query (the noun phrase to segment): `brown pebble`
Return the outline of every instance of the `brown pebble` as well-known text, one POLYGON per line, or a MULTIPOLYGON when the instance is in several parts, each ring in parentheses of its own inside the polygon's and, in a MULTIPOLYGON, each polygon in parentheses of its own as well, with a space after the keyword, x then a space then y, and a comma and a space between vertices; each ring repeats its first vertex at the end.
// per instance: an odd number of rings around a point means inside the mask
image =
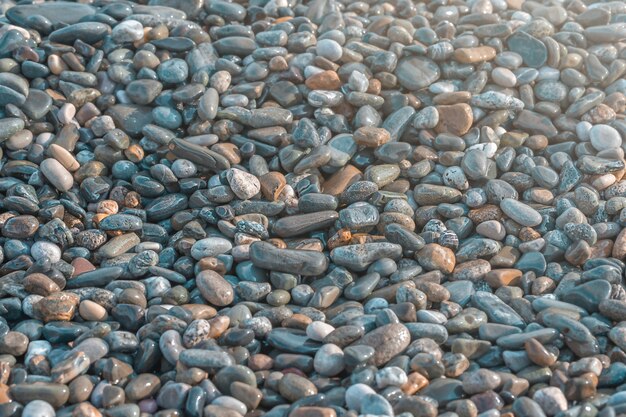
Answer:
POLYGON ((309 89, 314 90, 338 90, 342 84, 337 73, 333 71, 328 70, 313 75, 306 80, 305 84, 309 89))
POLYGON ((71 382, 69 384, 69 388, 70 392, 69 401, 72 404, 80 403, 84 401, 88 400, 94 387, 91 377, 86 375, 81 375, 76 378, 71 382))
POLYGON ((274 172, 269 172, 259 177, 260 186, 261 192, 264 198, 270 201, 276 201, 279 197, 283 191, 286 185, 286 181, 285 177, 282 173, 273 171, 274 172))
POLYGON ((546 367, 552 366, 556 362, 557 358, 554 354, 547 350, 545 346, 534 338, 531 338, 524 343, 524 346, 530 360, 534 363, 539 366, 546 367))
POLYGON ((248 360, 248 366, 251 370, 256 371, 269 370, 273 368, 274 361, 271 357, 264 354, 256 354, 251 356, 248 360))
POLYGON ((75 277, 83 273, 92 271, 96 269, 96 268, 91 262, 84 258, 75 258, 71 264, 73 266, 74 270, 71 277, 75 277))
POLYGON ((440 105, 436 107, 439 113, 439 122, 435 128, 436 132, 441 133, 449 133, 457 136, 461 136, 468 132, 472 126, 473 118, 472 108, 467 103, 458 103, 460 104, 448 105, 440 105))
POLYGON ((456 263, 454 252, 450 249, 434 243, 425 245, 417 254, 416 258, 423 267, 428 270, 438 270, 448 274, 453 272, 456 263))
POLYGON ((522 271, 517 269, 496 269, 489 272, 485 275, 485 281, 493 288, 499 288, 505 286, 519 285, 522 275, 522 271))
POLYGON ((391 137, 389 132, 385 129, 372 126, 364 126, 356 130, 353 135, 354 141, 359 145, 370 147, 377 147, 390 141, 391 137))
POLYGON ((318 407, 302 406, 293 410, 289 415, 289 417, 336 417, 336 413, 334 409, 327 407, 318 407))
POLYGON ((210 325, 210 330, 209 337, 213 338, 217 338, 223 334, 228 328, 230 324, 230 320, 228 316, 217 316, 208 321, 210 325))
POLYGON ((427 378, 421 374, 417 372, 413 372, 408 375, 407 382, 400 387, 405 394, 409 395, 413 395, 423 388, 427 386, 429 382, 427 378))
POLYGON ((487 46, 478 46, 480 47, 468 48, 459 48, 454 51, 454 56, 455 60, 465 64, 472 64, 487 61, 493 60, 496 55, 496 51, 493 47, 487 46))
POLYGON ((108 315, 106 309, 100 305, 90 300, 83 300, 79 305, 79 313, 82 318, 87 321, 103 321, 107 319, 108 315))
POLYGON ((257 388, 251 386, 242 382, 236 381, 230 384, 230 392, 232 396, 244 403, 249 410, 256 409, 259 405, 262 399, 263 395, 261 391, 257 388))
POLYGON ((206 270, 199 273, 196 277, 196 284, 198 289, 204 298, 210 303, 220 307, 225 306, 233 302, 234 298, 234 291, 231 284, 220 275, 213 271, 209 270, 206 270))
POLYGON ((25 277, 23 284, 25 290, 32 294, 36 294, 45 297, 53 293, 59 292, 61 290, 57 284, 51 279, 47 276, 43 274, 39 273, 34 273, 25 277))
POLYGON ((40 300, 34 307, 38 314, 46 323, 52 321, 70 321, 73 317, 80 300, 79 296, 73 293, 65 292, 59 292, 50 295, 40 300))
POLYGON ((332 175, 323 183, 323 191, 325 194, 336 195, 334 196, 341 194, 348 186, 357 181, 362 177, 361 171, 357 168, 350 164, 348 164, 332 175))
POLYGON ((88 402, 82 402, 75 407, 72 411, 72 417, 100 417, 102 416, 101 412, 90 403, 88 402))

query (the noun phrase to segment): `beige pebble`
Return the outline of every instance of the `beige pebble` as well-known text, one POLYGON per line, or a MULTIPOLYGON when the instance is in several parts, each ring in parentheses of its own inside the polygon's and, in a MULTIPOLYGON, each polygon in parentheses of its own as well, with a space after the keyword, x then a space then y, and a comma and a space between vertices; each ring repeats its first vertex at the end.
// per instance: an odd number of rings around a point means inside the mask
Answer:
POLYGON ((69 171, 74 172, 80 168, 80 164, 71 153, 64 148, 60 146, 52 143, 48 149, 49 154, 69 171))
POLYGON ((106 319, 108 315, 106 309, 100 305, 92 301, 88 300, 83 300, 79 306, 79 313, 82 318, 87 321, 102 321, 106 319))
POLYGON ((60 122, 64 124, 69 124, 73 119, 76 114, 76 109, 74 105, 70 103, 65 103, 59 110, 58 114, 57 112, 57 117, 60 122))
POLYGON ((65 192, 70 190, 73 185, 73 179, 70 173, 60 162, 55 159, 50 158, 43 161, 40 165, 41 171, 48 181, 60 191, 65 192))

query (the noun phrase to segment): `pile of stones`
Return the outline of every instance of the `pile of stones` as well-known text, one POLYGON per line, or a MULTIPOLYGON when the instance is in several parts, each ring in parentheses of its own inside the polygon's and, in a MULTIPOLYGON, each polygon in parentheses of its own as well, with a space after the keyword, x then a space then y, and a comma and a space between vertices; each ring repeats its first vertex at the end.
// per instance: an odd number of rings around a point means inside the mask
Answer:
POLYGON ((585 0, 363 0, 174 0, 51 2, 1 0, 0 11, 0 417, 245 417, 346 417, 369 416, 434 417, 611 417, 626 414, 626 291, 623 284, 626 255, 626 111, 626 2, 585 0))

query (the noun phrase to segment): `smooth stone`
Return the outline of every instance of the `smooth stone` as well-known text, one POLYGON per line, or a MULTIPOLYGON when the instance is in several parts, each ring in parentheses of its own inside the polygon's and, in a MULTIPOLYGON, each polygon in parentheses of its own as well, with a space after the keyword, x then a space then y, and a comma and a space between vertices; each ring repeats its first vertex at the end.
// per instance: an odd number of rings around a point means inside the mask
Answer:
POLYGON ((234 291, 231 284, 220 275, 214 271, 210 270, 205 270, 196 275, 196 285, 205 300, 214 305, 222 307, 228 305, 234 301, 234 291))
POLYGON ((249 199, 256 195, 260 192, 260 183, 257 177, 249 173, 232 167, 226 174, 226 177, 233 192, 237 197, 243 200, 249 199))
MULTIPOLYGON (((259 47, 254 40, 246 37, 234 36, 233 37, 229 37, 213 42, 213 47, 222 55, 227 54, 231 54, 243 57, 250 55, 259 47)), ((219 3, 229 4, 225 2, 219 2, 219 3)))
POLYGON ((126 398, 131 401, 138 401, 156 394, 161 386, 161 382, 157 376, 152 374, 139 374, 130 380, 126 386, 125 389, 126 398))
POLYGON ((39 120, 45 117, 51 108, 53 103, 52 98, 44 91, 37 90, 32 88, 25 102, 21 107, 22 111, 29 117, 35 120, 39 120))
POLYGON ((25 27, 29 27, 29 16, 38 15, 45 17, 54 25, 61 23, 70 25, 78 22, 82 19, 96 13, 96 9, 88 4, 82 4, 60 1, 59 2, 45 3, 31 5, 27 4, 12 7, 7 10, 6 15, 9 20, 17 25, 25 27))
POLYGON ((280 249, 266 242, 254 242, 250 247, 250 259, 255 266, 272 271, 292 273, 299 275, 313 276, 323 274, 328 267, 329 262, 325 255, 319 252, 304 250, 280 249))
POLYGON ((31 248, 31 254, 35 260, 38 260, 48 258, 51 263, 58 263, 61 259, 61 250, 56 244, 49 242, 43 241, 35 242, 31 248))
POLYGON ((525 324, 521 316, 499 298, 493 294, 483 291, 477 291, 472 297, 472 304, 480 310, 486 313, 489 318, 490 322, 492 322, 519 327, 523 327, 525 324))
POLYGON ((337 375, 343 371, 344 365, 344 354, 341 348, 336 345, 328 343, 322 346, 319 351, 315 354, 314 361, 314 370, 321 375, 331 377, 337 375))
POLYGON ((589 135, 591 143, 596 150, 601 151, 609 149, 618 148, 622 145, 622 139, 619 132, 613 127, 603 124, 599 124, 592 127, 589 132, 589 135))
POLYGON ((23 120, 18 118, 2 118, 0 121, 0 143, 8 139, 16 133, 24 129, 25 124, 23 120))
POLYGON ((301 330, 285 328, 274 328, 267 334, 266 339, 268 344, 282 351, 286 352, 311 355, 316 353, 322 345, 308 338, 305 332, 301 330))
POLYGON ((369 243, 357 245, 349 245, 336 248, 331 251, 330 256, 335 264, 357 271, 364 271, 374 262, 380 259, 386 258, 397 259, 401 256, 402 251, 402 247, 398 244, 383 242, 378 243, 369 243))
POLYGON ((375 354, 369 361, 376 366, 381 366, 400 354, 407 348, 411 340, 410 334, 407 328, 401 324, 397 323, 395 324, 388 324, 378 328, 366 334, 360 339, 352 344, 352 346, 361 346, 359 345, 370 346, 376 350, 375 354))
POLYGON ((196 241, 191 248, 191 256, 197 260, 208 257, 215 257, 222 254, 228 253, 232 248, 232 243, 227 239, 216 237, 211 237, 196 241))
POLYGON ((124 20, 114 27, 111 33, 111 36, 114 41, 118 43, 124 43, 137 41, 143 39, 144 35, 143 26, 140 22, 130 19, 128 20, 124 20))
POLYGON ((51 405, 44 401, 40 400, 34 400, 27 404, 24 408, 22 412, 22 417, 54 417, 56 414, 54 409, 51 405))
POLYGON ((56 30, 49 35, 49 40, 55 42, 70 45, 74 43, 78 39, 89 44, 93 44, 99 42, 106 36, 111 33, 111 27, 107 24, 95 22, 83 22, 81 23, 76 23, 56 30))
POLYGON ((539 225, 542 221, 542 216, 535 210, 531 207, 519 201, 509 198, 504 198, 500 203, 500 207, 505 214, 521 225, 531 227, 539 225))
POLYGON ((41 382, 37 382, 33 383, 22 383, 11 386, 10 391, 12 398, 21 403, 26 404, 35 400, 40 400, 46 402, 56 409, 58 409, 68 401, 70 393, 68 388, 66 385, 53 383, 41 382))
POLYGON ((602 301, 609 299, 612 291, 611 284, 607 281, 600 279, 578 285, 563 295, 562 300, 569 303, 579 306, 591 313, 599 311, 599 306, 602 301))
POLYGON ((40 168, 45 177, 60 191, 64 192, 68 191, 72 188, 74 181, 72 176, 62 164, 55 159, 50 158, 45 160, 40 164, 40 168))
POLYGON ((522 56, 524 62, 528 67, 538 68, 545 64, 548 58, 548 52, 545 44, 538 39, 527 33, 520 30, 518 30, 507 39, 507 44, 510 51, 515 52, 522 56))
POLYGON ((144 80, 136 80, 129 83, 126 87, 126 92, 131 100, 135 103, 141 105, 146 105, 154 101, 161 92, 164 86, 160 82, 153 80, 146 79, 144 80))
POLYGON ((134 137, 136 137, 140 135, 144 126, 152 123, 153 119, 151 108, 137 105, 127 104, 115 104, 107 109, 106 114, 110 116, 115 123, 115 126, 121 129, 128 134, 134 137))
POLYGON ((208 371, 214 372, 227 366, 231 366, 235 364, 234 360, 228 353, 220 351, 214 351, 199 349, 188 349, 181 352, 179 359, 181 363, 188 367, 196 367, 208 371))
POLYGON ((433 61, 425 57, 411 56, 399 60, 395 72, 401 85, 408 90, 419 90, 428 86, 440 78, 440 70, 437 64, 433 61))
POLYGON ((275 221, 272 231, 281 237, 287 238, 302 235, 317 230, 326 228, 333 224, 338 219, 339 215, 336 211, 321 211, 317 212, 284 217, 275 221))

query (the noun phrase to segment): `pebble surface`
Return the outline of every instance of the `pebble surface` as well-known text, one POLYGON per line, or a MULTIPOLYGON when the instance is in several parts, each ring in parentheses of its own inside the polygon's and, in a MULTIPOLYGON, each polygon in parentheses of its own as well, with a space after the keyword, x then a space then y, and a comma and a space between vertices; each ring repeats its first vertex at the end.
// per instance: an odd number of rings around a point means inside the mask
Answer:
POLYGON ((465 1, 273 1, 175 0, 57 2, 0 0, 0 417, 363 417, 610 417, 626 415, 626 292, 623 282, 626 258, 626 4, 618 1, 477 0, 465 1))

